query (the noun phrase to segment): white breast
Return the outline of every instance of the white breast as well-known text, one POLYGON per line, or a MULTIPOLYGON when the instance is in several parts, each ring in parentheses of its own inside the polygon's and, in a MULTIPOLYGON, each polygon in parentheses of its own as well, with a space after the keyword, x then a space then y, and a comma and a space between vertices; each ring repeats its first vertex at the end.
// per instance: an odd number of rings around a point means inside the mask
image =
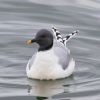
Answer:
POLYGON ((62 67, 58 64, 58 60, 59 60, 54 53, 53 50, 49 50, 47 51, 43 52, 45 51, 38 52, 34 61, 32 65, 31 66, 30 71, 29 68, 28 64, 26 70, 27 71, 27 75, 29 78, 44 79, 53 79, 51 78, 55 76, 52 75, 56 75, 54 74, 56 70, 57 71, 56 69, 60 67, 62 67))
POLYGON ((44 79, 48 79, 46 80, 53 79, 64 78, 69 76, 74 71, 75 61, 74 63, 73 58, 71 61, 67 69, 65 70, 63 69, 61 65, 59 65, 59 60, 55 54, 54 53, 52 49, 44 52, 42 51, 37 53, 36 57, 33 63, 33 65, 32 63, 29 70, 29 63, 30 61, 28 62, 26 70, 28 78, 29 76, 29 78, 38 79, 42 79, 40 80, 44 79))

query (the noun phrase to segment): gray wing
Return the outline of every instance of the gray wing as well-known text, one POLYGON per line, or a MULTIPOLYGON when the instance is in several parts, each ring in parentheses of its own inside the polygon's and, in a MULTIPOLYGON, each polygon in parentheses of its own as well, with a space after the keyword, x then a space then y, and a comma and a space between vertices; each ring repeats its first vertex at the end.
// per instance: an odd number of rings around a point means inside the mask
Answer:
POLYGON ((55 42, 53 48, 56 55, 59 59, 59 63, 62 67, 64 70, 68 67, 69 63, 71 58, 69 49, 66 47, 61 43, 55 42))
POLYGON ((30 58, 29 63, 29 69, 30 69, 32 64, 34 63, 34 59, 35 59, 37 53, 34 53, 32 57, 30 58))
POLYGON ((29 61, 29 70, 30 68, 34 62, 36 55, 38 51, 38 45, 37 44, 35 45, 34 43, 34 49, 33 54, 29 61))

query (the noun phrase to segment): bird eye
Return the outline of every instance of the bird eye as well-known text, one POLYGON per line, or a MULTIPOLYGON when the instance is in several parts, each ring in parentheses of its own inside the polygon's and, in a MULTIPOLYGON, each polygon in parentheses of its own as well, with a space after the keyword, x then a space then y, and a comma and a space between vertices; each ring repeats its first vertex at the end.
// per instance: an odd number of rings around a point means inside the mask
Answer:
POLYGON ((47 35, 42 35, 42 38, 45 38, 46 36, 47 35))

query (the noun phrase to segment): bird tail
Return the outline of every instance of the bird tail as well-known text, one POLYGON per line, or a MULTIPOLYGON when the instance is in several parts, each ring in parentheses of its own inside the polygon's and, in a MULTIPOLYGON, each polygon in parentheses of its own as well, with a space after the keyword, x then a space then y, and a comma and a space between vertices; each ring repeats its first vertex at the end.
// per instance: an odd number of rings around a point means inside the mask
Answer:
POLYGON ((79 33, 79 30, 75 30, 77 31, 73 31, 70 35, 69 33, 66 37, 63 38, 63 42, 66 47, 66 43, 74 36, 78 33, 79 33))
POLYGON ((74 31, 70 34, 69 34, 65 37, 63 38, 60 32, 54 27, 52 27, 52 30, 57 41, 61 42, 62 43, 66 46, 66 43, 74 36, 78 33, 79 33, 79 30, 74 31))
POLYGON ((64 43, 63 42, 63 38, 60 32, 54 27, 52 27, 52 30, 57 41, 64 43))

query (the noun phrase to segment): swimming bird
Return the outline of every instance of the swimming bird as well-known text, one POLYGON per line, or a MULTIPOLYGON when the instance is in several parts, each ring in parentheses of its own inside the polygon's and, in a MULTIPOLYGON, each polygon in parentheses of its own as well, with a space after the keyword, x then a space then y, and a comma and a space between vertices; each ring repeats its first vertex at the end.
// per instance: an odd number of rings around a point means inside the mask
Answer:
POLYGON ((29 60, 27 64, 26 70, 27 76, 28 78, 44 80, 53 80, 67 77, 71 75, 73 73, 75 65, 75 62, 70 53, 70 50, 64 45, 67 40, 67 38, 63 41, 63 39, 62 36, 59 36, 62 34, 58 34, 57 36, 56 28, 52 28, 53 32, 53 33, 50 31, 46 29, 42 29, 39 31, 37 33, 34 39, 29 40, 28 39, 27 44, 31 44, 34 43, 38 44, 38 46, 37 50, 29 60), (62 38, 62 41, 58 41, 61 40, 62 38), (61 39, 59 38, 61 37, 61 39))

